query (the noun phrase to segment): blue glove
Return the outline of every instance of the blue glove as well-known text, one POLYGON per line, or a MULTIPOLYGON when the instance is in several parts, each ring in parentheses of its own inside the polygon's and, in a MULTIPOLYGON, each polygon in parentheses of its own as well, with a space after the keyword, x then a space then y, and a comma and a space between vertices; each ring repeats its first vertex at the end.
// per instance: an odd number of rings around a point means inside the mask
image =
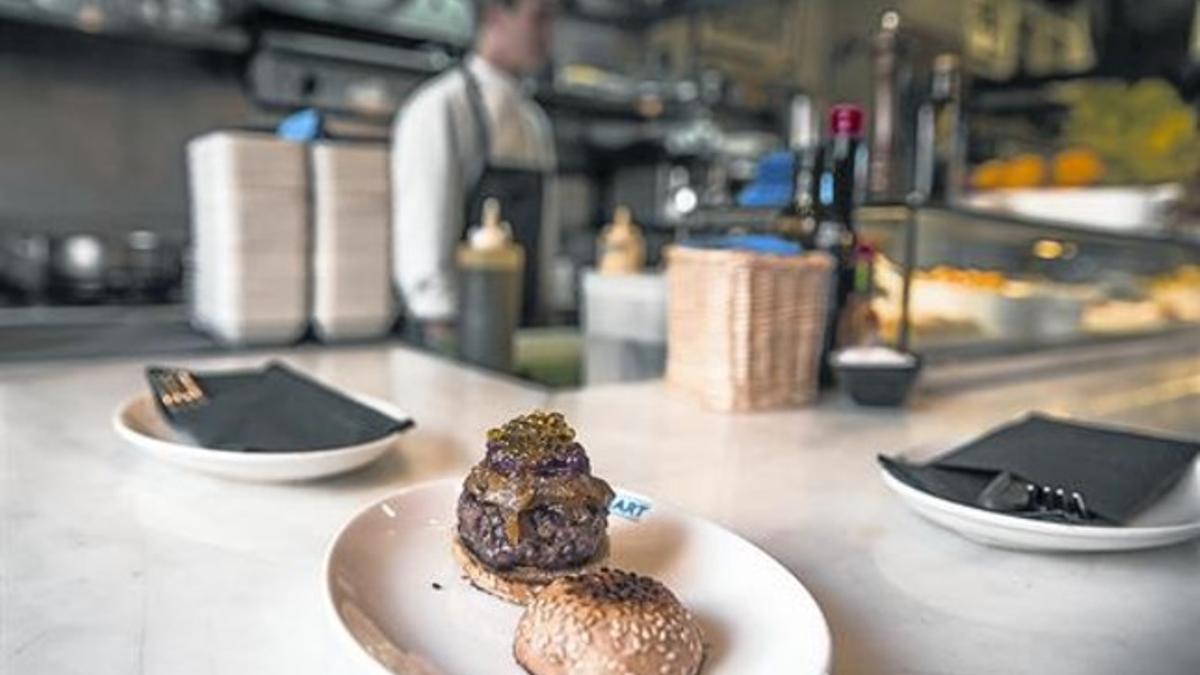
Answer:
POLYGON ((276 130, 276 134, 283 139, 301 143, 313 141, 324 136, 324 121, 320 113, 313 109, 309 108, 292 114, 281 121, 276 130))

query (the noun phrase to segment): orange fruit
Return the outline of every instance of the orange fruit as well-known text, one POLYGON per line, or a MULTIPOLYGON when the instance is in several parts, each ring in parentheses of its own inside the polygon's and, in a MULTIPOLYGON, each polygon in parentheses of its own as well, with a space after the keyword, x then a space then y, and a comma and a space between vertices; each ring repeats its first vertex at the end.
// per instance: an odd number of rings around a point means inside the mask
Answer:
POLYGON ((1014 156, 1005 163, 1001 182, 1004 187, 1012 188, 1035 187, 1043 184, 1047 176, 1047 168, 1046 163, 1041 156, 1029 153, 1014 156))
POLYGON ((989 160, 975 167, 971 173, 970 182, 973 188, 979 190, 987 190, 1002 187, 1005 167, 1005 162, 1001 160, 989 160))
POLYGON ((1083 148, 1069 148, 1058 153, 1053 160, 1053 183, 1057 186, 1082 186, 1093 185, 1101 179, 1105 171, 1105 167, 1101 158, 1093 151, 1083 148))

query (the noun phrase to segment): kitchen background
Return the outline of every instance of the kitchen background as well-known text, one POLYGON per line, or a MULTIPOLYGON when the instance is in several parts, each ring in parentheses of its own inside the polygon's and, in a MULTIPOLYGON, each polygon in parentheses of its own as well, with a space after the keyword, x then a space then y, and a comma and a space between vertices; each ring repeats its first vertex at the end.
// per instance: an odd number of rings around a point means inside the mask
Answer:
MULTIPOLYGON (((470 2, 453 0, 0 0, 0 359, 102 354, 137 348, 167 351, 211 346, 188 327, 189 198, 186 142, 213 129, 273 129, 283 117, 304 107, 321 110, 333 136, 386 142, 390 118, 416 84, 456 62, 471 40, 470 2)), ((961 54, 970 87, 964 106, 970 131, 965 151, 976 187, 989 187, 988 160, 1008 160, 1100 133, 1080 127, 1081 112, 1108 106, 1104 91, 1086 88, 1101 79, 1155 80, 1148 93, 1117 97, 1151 101, 1133 114, 1151 121, 1195 108, 1200 84, 1200 11, 1195 0, 1132 1, 957 0, 575 0, 564 2, 551 68, 537 82, 537 96, 550 112, 558 138, 564 227, 560 323, 578 319, 578 271, 595 260, 595 236, 617 204, 629 204, 650 241, 652 263, 661 244, 696 229, 739 227, 737 215, 721 211, 754 176, 757 160, 796 134, 789 106, 802 99, 818 111, 839 100, 873 106, 879 95, 880 22, 899 21, 891 84, 900 118, 914 120, 939 53, 961 54)), ((1148 275, 1173 270, 1192 256, 1189 230, 1183 226, 1095 244, 1121 258, 1140 260, 1148 275)), ((1105 156, 1113 182, 1148 184, 1186 180, 1189 145, 1167 139, 1159 164, 1105 156)), ((1017 265, 1003 246, 970 247, 957 240, 968 227, 955 225, 926 240, 923 250, 954 249, 976 265, 1017 265)), ((1022 167, 991 167, 1017 188, 1022 167)), ((1136 138, 1113 153, 1144 156, 1136 138)))

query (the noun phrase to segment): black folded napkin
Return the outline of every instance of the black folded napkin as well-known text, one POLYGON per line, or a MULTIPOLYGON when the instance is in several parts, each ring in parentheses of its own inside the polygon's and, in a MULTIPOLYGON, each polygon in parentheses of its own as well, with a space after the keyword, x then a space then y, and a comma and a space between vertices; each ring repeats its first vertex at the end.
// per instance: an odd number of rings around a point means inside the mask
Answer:
POLYGON ((261 369, 192 374, 206 396, 202 403, 171 410, 162 404, 162 381, 157 375, 177 369, 149 366, 146 373, 158 407, 172 427, 206 449, 267 453, 311 451, 356 445, 376 440, 410 427, 415 423, 410 419, 396 419, 296 371, 281 363, 272 362, 261 369))
MULTIPOLYGON (((1164 494, 1189 469, 1200 450, 1200 443, 1104 428, 1055 419, 1036 414, 1000 428, 924 464, 913 464, 880 455, 878 461, 892 476, 920 490, 956 502, 982 508, 980 496, 1000 473, 1007 473, 1024 482, 1081 493, 1095 519, 1087 524, 1124 524, 1164 494)), ((1035 513, 1013 513, 1038 517, 1035 513)))

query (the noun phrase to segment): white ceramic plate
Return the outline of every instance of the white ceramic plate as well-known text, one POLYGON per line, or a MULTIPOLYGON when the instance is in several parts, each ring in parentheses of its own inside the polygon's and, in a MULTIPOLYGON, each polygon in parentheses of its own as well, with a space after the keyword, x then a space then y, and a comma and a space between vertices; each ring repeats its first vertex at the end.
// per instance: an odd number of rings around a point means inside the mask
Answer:
MULTIPOLYGON (((450 552, 460 480, 446 480, 418 485, 372 505, 355 515, 334 538, 326 558, 325 581, 337 631, 348 641, 366 671, 429 675, 502 675, 523 673, 512 658, 512 640, 521 609, 478 591, 463 580, 450 552)), ((653 505, 636 523, 613 514, 610 518, 611 565, 649 575, 665 583, 695 615, 705 631, 708 650, 703 675, 818 675, 828 671, 831 654, 830 636, 822 612, 804 587, 779 563, 740 537, 710 522, 662 505, 653 505)))
MULTIPOLYGON (((145 453, 157 459, 200 472, 229 479, 257 482, 280 482, 312 479, 344 473, 370 463, 391 449, 399 436, 398 432, 364 444, 314 451, 267 453, 249 453, 208 449, 190 443, 175 432, 163 418, 150 394, 142 394, 121 405, 113 416, 113 427, 120 436, 145 453)), ((399 419, 404 419, 408 416, 382 400, 366 397, 356 397, 363 403, 399 419)))
POLYGON ((1125 527, 1081 526, 1032 520, 995 513, 963 505, 925 493, 895 478, 885 470, 881 470, 884 482, 914 511, 932 521, 975 541, 996 547, 1025 550, 1055 552, 1123 551, 1157 547, 1186 541, 1200 536, 1200 461, 1170 492, 1125 527))

